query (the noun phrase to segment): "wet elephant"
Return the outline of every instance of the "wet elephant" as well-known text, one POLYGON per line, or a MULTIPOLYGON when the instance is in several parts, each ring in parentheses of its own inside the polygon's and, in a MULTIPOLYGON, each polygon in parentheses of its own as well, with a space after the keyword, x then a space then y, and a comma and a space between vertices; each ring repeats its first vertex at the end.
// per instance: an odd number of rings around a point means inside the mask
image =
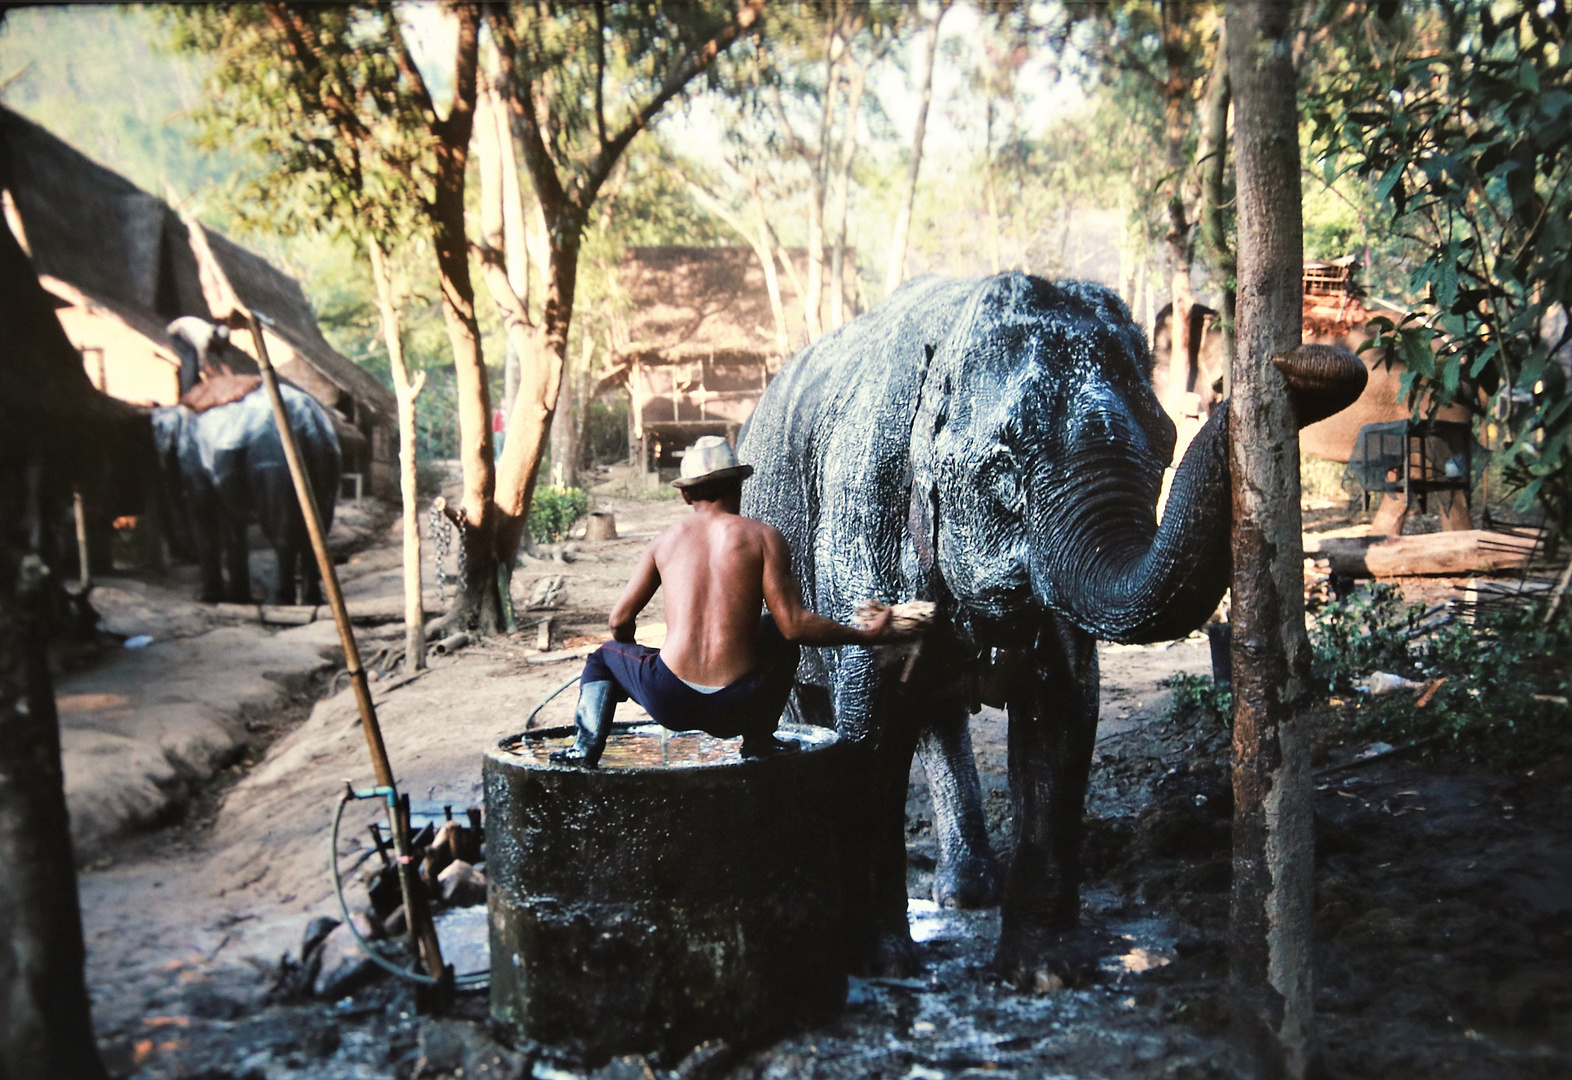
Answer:
MULTIPOLYGON (((1014 852, 1004 884, 999 966, 1011 972, 1055 962, 1060 934, 1078 923, 1082 818, 1098 714, 1097 640, 1151 642, 1184 636, 1213 612, 1231 577, 1226 403, 1219 407, 1192 443, 1176 475, 1161 527, 1154 511, 1176 436, 1150 387, 1152 354, 1121 300, 1101 286, 1008 274, 984 280, 921 279, 795 357, 766 390, 740 441, 740 458, 757 469, 745 492, 743 511, 782 529, 808 604, 825 615, 848 620, 862 598, 934 600, 949 630, 930 637, 909 676, 857 648, 807 650, 794 700, 803 720, 833 725, 856 745, 865 774, 849 860, 848 915, 853 964, 864 970, 908 970, 914 956, 906 920, 904 798, 912 754, 919 749, 934 792, 941 853, 938 892, 980 900, 991 886, 992 868, 966 725, 981 674, 1008 649, 1009 670, 995 671, 1009 714, 1008 757, 1014 816, 1014 852)), ((1294 353, 1283 367, 1301 424, 1329 414, 1358 397, 1365 369, 1347 352, 1313 347, 1294 353)))
MULTIPOLYGON (((203 353, 226 343, 224 335, 172 324, 170 334, 182 356, 182 404, 153 411, 154 443, 172 515, 183 524, 200 566, 200 600, 252 603, 246 531, 249 524, 258 523, 276 553, 277 568, 265 601, 270 604, 295 604, 299 568, 300 603, 323 603, 319 575, 268 397, 254 376, 215 374, 203 353), (198 372, 211 376, 202 382, 198 372)), ((290 425, 311 482, 324 529, 331 526, 342 466, 340 444, 330 415, 312 396, 286 383, 281 388, 290 425)))

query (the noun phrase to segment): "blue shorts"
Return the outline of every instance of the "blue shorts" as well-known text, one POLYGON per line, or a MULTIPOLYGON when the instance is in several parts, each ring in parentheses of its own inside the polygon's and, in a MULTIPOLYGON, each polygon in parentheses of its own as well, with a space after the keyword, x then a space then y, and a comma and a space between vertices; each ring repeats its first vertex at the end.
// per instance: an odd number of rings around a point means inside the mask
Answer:
POLYGON ((762 615, 756 642, 758 668, 717 692, 705 694, 687 685, 665 666, 657 649, 636 644, 609 642, 587 657, 580 684, 603 681, 612 682, 616 701, 633 699, 657 721, 671 730, 701 730, 720 738, 767 734, 776 728, 795 679, 800 649, 783 638, 771 614, 762 615))

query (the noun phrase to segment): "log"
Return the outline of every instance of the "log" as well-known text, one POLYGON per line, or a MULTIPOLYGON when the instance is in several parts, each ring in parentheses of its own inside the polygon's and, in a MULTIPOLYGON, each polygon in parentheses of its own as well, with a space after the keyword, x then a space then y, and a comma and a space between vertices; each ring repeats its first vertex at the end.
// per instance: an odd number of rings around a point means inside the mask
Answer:
MULTIPOLYGON (((352 602, 347 605, 350 621, 359 624, 375 624, 405 621, 405 602, 402 594, 352 602)), ((428 617, 440 613, 443 609, 428 603, 422 608, 428 617)), ((330 608, 323 606, 317 610, 316 618, 331 618, 330 608)))
POLYGON ((1328 539, 1321 541, 1318 552, 1328 557, 1334 573, 1357 578, 1487 574, 1523 568, 1531 556, 1536 542, 1534 538, 1481 530, 1467 530, 1398 537, 1328 539))
POLYGON ((271 625, 305 625, 314 621, 316 617, 317 607, 308 605, 260 605, 261 622, 271 625))

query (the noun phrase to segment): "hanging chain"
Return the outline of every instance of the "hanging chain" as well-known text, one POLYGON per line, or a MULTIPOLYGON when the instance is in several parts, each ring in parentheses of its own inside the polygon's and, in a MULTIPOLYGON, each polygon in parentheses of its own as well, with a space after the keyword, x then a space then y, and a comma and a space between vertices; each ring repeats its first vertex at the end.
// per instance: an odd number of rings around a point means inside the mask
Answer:
POLYGON ((439 591, 439 603, 445 606, 446 602, 445 591, 447 577, 445 567, 451 544, 450 524, 433 502, 429 514, 429 535, 434 548, 437 583, 439 591))
POLYGON ((445 590, 448 577, 445 569, 447 556, 452 548, 455 535, 457 539, 457 573, 455 581, 463 582, 467 566, 467 548, 463 532, 439 510, 437 503, 433 502, 430 509, 428 531, 435 550, 436 572, 440 603, 446 604, 445 590))

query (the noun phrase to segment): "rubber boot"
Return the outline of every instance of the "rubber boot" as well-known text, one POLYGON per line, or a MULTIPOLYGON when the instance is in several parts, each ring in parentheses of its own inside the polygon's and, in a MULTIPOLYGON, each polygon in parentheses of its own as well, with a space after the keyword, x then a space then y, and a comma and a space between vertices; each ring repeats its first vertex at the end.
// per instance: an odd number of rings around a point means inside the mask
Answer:
POLYGON ((553 752, 549 757, 552 762, 590 768, 597 766, 610 732, 616 704, 612 696, 612 685, 608 680, 582 684, 575 716, 576 738, 572 749, 553 752))

